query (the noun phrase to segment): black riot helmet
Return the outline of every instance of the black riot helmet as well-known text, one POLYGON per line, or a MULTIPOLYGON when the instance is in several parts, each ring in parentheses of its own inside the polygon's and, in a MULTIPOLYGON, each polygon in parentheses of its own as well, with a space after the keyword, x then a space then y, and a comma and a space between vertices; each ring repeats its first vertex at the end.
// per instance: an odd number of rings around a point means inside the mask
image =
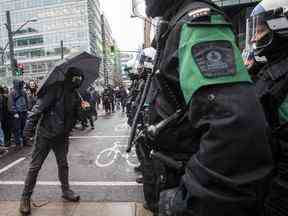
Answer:
POLYGON ((165 13, 176 4, 180 4, 185 1, 183 0, 145 0, 146 6, 146 12, 147 16, 154 18, 155 17, 160 17, 164 16, 165 13))

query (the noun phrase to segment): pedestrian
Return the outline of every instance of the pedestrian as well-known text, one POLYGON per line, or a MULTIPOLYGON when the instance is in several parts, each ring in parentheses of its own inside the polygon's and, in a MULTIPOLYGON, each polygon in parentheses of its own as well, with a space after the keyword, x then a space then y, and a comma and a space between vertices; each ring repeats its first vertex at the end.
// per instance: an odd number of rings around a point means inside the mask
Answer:
POLYGON ((105 88, 102 94, 102 104, 106 114, 110 113, 109 114, 112 112, 112 104, 111 100, 112 100, 110 92, 111 91, 107 88, 105 88))
POLYGON ((1 123, 0 121, 0 156, 5 153, 6 153, 7 150, 6 149, 4 145, 5 143, 4 144, 5 140, 4 135, 2 128, 1 123))
POLYGON ((108 92, 110 104, 111 110, 113 112, 115 112, 115 92, 111 85, 108 85, 108 92))
POLYGON ((20 204, 20 212, 24 214, 30 213, 31 209, 30 200, 36 183, 37 177, 43 163, 51 150, 55 153, 58 169, 58 174, 62 190, 62 197, 67 200, 75 202, 79 201, 80 196, 75 194, 70 188, 68 177, 68 164, 67 157, 69 146, 69 134, 74 126, 79 116, 80 100, 77 90, 81 85, 84 79, 83 74, 79 69, 72 67, 66 71, 64 81, 59 82, 59 81, 47 86, 38 97, 37 101, 30 114, 25 129, 26 136, 30 137, 34 134, 33 130, 36 124, 38 124, 36 131, 35 146, 33 151, 28 173, 25 182, 20 204))
POLYGON ((94 116, 95 120, 97 120, 98 116, 98 111, 97 113, 98 105, 98 100, 97 96, 98 97, 97 93, 94 88, 91 87, 89 91, 89 92, 91 99, 91 104, 92 116, 94 116))
POLYGON ((0 88, 0 96, 2 103, 2 119, 1 123, 2 125, 2 129, 4 133, 5 141, 5 146, 8 147, 11 145, 11 138, 13 123, 13 119, 12 115, 9 111, 8 99, 9 95, 9 89, 6 87, 2 87, 4 88, 0 88))
POLYGON ((2 148, 5 144, 5 140, 4 133, 2 129, 2 125, 0 121, 0 146, 2 146, 2 148))
POLYGON ((128 95, 126 90, 124 86, 121 86, 119 90, 120 98, 120 102, 123 114, 125 112, 126 108, 126 104, 128 95))
POLYGON ((144 181, 149 179, 144 176, 149 175, 151 185, 154 178, 155 192, 162 192, 155 195, 153 210, 158 211, 159 215, 173 215, 218 216, 228 215, 239 216, 252 216, 259 215, 261 199, 263 195, 260 189, 272 170, 272 157, 264 114, 260 104, 256 97, 255 88, 244 65, 231 24, 222 10, 209 0, 146 0, 146 12, 149 17, 161 17, 160 24, 156 41, 157 47, 157 54, 154 72, 158 71, 153 77, 147 102, 149 107, 148 118, 153 126, 182 110, 183 114, 174 124, 169 125, 154 138, 146 145, 152 149, 152 161, 153 169, 143 171, 144 181), (160 154, 166 157, 153 157, 160 154))
POLYGON ((256 88, 258 96, 264 108, 267 120, 271 129, 271 145, 273 150, 275 163, 274 171, 269 186, 267 194, 263 208, 265 216, 284 216, 288 215, 288 141, 288 87, 288 55, 287 51, 288 47, 288 21, 286 12, 288 9, 288 2, 285 0, 263 0, 254 9, 248 22, 249 30, 251 34, 247 35, 247 40, 253 49, 254 55, 261 58, 265 57, 267 61, 265 65, 257 71, 256 88))
POLYGON ((5 144, 5 140, 4 133, 2 128, 2 124, 4 116, 4 103, 2 95, 4 90, 2 86, 0 86, 0 146, 4 146, 5 144))
POLYGON ((121 93, 119 87, 116 87, 114 91, 115 93, 115 97, 116 109, 117 111, 121 109, 121 93))
POLYGON ((88 125, 87 126, 87 121, 89 121, 91 129, 94 130, 93 110, 93 107, 90 105, 93 104, 90 92, 87 90, 83 92, 82 97, 83 101, 82 112, 82 118, 81 125, 82 123, 82 128, 86 128, 88 125))
POLYGON ((26 145, 26 141, 24 140, 23 133, 27 117, 28 105, 28 97, 24 89, 24 82, 17 79, 13 81, 13 90, 9 93, 10 113, 12 114, 13 120, 13 132, 15 144, 18 148, 23 146, 26 145))
POLYGON ((37 84, 34 80, 30 80, 28 83, 27 87, 28 103, 28 110, 31 110, 35 104, 37 100, 37 84))

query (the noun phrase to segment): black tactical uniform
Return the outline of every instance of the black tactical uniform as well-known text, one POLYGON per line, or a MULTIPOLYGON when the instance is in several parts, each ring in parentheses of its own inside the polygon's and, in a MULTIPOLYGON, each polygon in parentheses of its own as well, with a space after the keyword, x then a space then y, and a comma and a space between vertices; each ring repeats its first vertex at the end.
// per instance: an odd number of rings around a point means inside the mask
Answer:
POLYGON ((283 9, 288 8, 288 3, 284 0, 277 1, 263 0, 253 11, 249 23, 250 30, 255 29, 250 36, 249 41, 254 44, 254 51, 257 56, 266 57, 267 62, 258 73, 258 78, 256 84, 257 94, 264 108, 265 114, 271 130, 271 144, 274 155, 274 171, 271 177, 270 186, 265 201, 264 216, 283 216, 288 215, 288 136, 287 138, 288 130, 288 59, 287 49, 288 47, 288 18, 283 9), (282 10, 279 6, 283 7, 282 10))
MULTIPOLYGON (((151 123, 154 124, 170 116, 178 110, 186 110, 185 114, 178 122, 161 133, 151 144, 153 149, 177 161, 181 161, 186 164, 185 169, 177 171, 158 160, 153 160, 154 173, 150 171, 150 182, 156 181, 157 188, 161 191, 159 207, 160 215, 229 216, 254 216, 258 214, 258 202, 262 196, 260 188, 262 182, 271 171, 272 161, 271 153, 268 143, 266 126, 264 114, 259 103, 256 98, 255 90, 242 61, 240 53, 235 44, 235 37, 222 11, 208 0, 204 1, 183 0, 183 1, 146 0, 147 12, 151 17, 161 16, 169 23, 167 30, 162 33, 158 42, 158 50, 164 50, 160 54, 159 72, 154 77, 148 98, 151 109, 150 115, 151 123)), ((158 198, 156 193, 154 202, 158 198)))

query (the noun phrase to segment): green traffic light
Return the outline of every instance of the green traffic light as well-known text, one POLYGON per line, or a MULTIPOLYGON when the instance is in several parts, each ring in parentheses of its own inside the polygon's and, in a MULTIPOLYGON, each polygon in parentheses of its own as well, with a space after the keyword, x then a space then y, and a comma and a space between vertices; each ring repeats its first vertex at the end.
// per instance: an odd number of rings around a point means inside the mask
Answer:
POLYGON ((23 74, 21 69, 17 69, 15 73, 16 76, 21 76, 23 74))

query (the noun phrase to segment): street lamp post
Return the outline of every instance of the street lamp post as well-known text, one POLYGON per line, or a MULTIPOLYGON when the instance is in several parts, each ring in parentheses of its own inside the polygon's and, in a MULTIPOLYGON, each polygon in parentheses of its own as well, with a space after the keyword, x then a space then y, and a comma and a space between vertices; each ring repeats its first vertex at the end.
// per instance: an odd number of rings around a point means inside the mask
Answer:
POLYGON ((2 60, 5 52, 5 51, 9 45, 9 50, 10 62, 12 77, 15 72, 16 68, 16 61, 15 57, 14 48, 13 36, 19 31, 27 24, 30 22, 35 22, 38 20, 36 19, 32 19, 28 20, 21 25, 16 31, 13 31, 12 28, 11 20, 10 11, 6 11, 6 16, 7 22, 5 25, 7 29, 8 35, 8 42, 4 48, 3 51, 2 56, 2 60))

